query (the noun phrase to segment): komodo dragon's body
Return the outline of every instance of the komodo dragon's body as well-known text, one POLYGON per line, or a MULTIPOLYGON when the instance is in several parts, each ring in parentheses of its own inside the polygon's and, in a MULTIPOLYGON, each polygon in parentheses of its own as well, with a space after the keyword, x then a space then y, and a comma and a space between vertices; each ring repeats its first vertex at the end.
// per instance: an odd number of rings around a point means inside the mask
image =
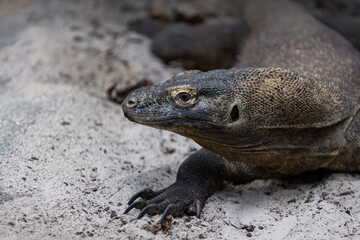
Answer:
POLYGON ((131 198, 126 213, 133 208, 142 209, 138 217, 163 212, 162 220, 168 215, 181 215, 186 212, 199 216, 206 199, 222 186, 224 180, 239 182, 262 178, 292 175, 321 168, 339 171, 360 171, 360 54, 352 45, 338 34, 318 22, 294 4, 277 1, 249 1, 252 3, 243 8, 243 15, 251 30, 251 34, 245 42, 241 52, 239 68, 206 72, 190 71, 182 73, 161 84, 139 89, 130 94, 123 104, 124 113, 130 120, 157 128, 169 130, 191 138, 204 147, 186 159, 179 169, 176 182, 163 190, 155 191, 144 189, 131 198), (139 196, 144 199, 135 201, 139 196))

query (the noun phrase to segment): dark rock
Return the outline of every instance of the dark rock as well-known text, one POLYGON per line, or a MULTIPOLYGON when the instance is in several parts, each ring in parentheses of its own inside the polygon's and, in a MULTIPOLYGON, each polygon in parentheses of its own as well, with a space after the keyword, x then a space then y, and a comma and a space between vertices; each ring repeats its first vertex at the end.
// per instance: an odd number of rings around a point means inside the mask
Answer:
POLYGON ((111 211, 110 217, 113 218, 117 217, 117 215, 115 211, 111 211))
POLYGON ((192 26, 184 24, 174 24, 167 27, 156 36, 153 43, 152 48, 153 53, 167 63, 172 61, 179 60, 183 62, 186 69, 199 69, 204 71, 221 68, 231 68, 236 59, 236 56, 240 50, 241 41, 248 33, 248 29, 245 23, 241 20, 230 23, 212 24, 192 26))

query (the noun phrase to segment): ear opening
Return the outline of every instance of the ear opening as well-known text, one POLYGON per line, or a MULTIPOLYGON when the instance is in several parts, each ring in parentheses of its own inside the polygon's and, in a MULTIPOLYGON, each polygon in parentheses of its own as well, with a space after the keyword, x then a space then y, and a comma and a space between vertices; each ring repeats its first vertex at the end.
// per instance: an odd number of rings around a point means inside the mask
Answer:
POLYGON ((232 109, 230 114, 231 122, 236 122, 239 118, 239 110, 237 106, 238 105, 234 105, 232 109))

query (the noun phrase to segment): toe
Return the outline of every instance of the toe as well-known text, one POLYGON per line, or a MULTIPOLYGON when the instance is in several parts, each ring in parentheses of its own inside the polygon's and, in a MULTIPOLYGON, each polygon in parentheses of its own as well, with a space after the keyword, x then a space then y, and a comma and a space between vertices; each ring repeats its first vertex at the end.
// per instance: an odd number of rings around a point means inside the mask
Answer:
POLYGON ((196 215, 197 218, 200 218, 200 216, 202 209, 203 205, 201 201, 197 199, 196 199, 188 206, 187 210, 187 214, 192 215, 196 215))
POLYGON ((172 204, 171 204, 167 206, 160 220, 160 224, 163 224, 163 222, 167 216, 172 215, 172 212, 175 210, 176 206, 172 204))
POLYGON ((142 200, 140 200, 135 202, 134 202, 128 206, 124 212, 124 214, 126 214, 131 210, 134 208, 141 209, 145 206, 146 206, 146 201, 142 200))
POLYGON ((153 198, 156 194, 157 193, 153 191, 153 190, 149 188, 144 188, 146 189, 141 190, 133 195, 130 199, 128 203, 128 205, 132 204, 136 199, 140 197, 145 199, 149 199, 153 198))

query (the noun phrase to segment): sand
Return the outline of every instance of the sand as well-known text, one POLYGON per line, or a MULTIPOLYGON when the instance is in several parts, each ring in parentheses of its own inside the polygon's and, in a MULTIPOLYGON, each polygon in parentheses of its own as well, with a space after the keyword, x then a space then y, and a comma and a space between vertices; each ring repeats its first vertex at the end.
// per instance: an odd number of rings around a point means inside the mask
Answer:
POLYGON ((207 201, 200 219, 192 217, 169 218, 172 226, 165 232, 153 233, 155 223, 160 219, 160 215, 148 216, 136 221, 138 210, 133 210, 127 215, 122 214, 131 195, 144 187, 150 187, 156 190, 171 184, 175 179, 178 166, 188 156, 200 147, 191 140, 172 133, 134 124, 124 117, 120 105, 110 102, 106 96, 106 90, 116 82, 121 89, 145 78, 156 83, 164 81, 183 69, 165 65, 149 51, 151 40, 126 29, 128 19, 143 15, 150 9, 170 9, 176 7, 190 11, 200 9, 210 16, 216 13, 225 20, 233 10, 230 5, 218 11, 222 1, 192 1, 181 1, 177 4, 172 1, 42 1, 2 0, 0 7, 0 239, 80 239, 84 238, 105 239, 326 239, 360 239, 360 174, 319 172, 286 179, 258 180, 240 185, 228 184, 207 201))

